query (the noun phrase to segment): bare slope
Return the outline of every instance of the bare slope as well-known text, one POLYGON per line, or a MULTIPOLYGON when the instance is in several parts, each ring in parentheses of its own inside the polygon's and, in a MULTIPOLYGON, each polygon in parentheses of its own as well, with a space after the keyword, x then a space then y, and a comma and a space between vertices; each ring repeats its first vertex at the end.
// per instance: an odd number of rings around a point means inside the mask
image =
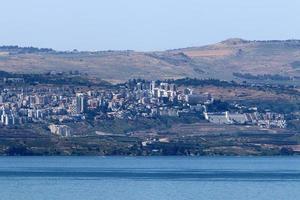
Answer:
POLYGON ((195 48, 189 48, 178 50, 181 52, 192 58, 197 64, 201 66, 201 63, 206 64, 206 69, 201 68, 213 77, 213 74, 218 77, 229 77, 234 72, 255 74, 253 75, 261 74, 278 74, 282 76, 300 76, 300 65, 296 62, 300 60, 300 41, 296 40, 280 41, 249 41, 238 39, 230 39, 220 43, 203 47, 195 48))
POLYGON ((22 49, 16 47, 10 48, 0 47, 0 70, 22 73, 34 72, 32 73, 48 72, 53 70, 58 71, 65 71, 76 70, 87 73, 93 76, 112 81, 123 81, 132 78, 160 79, 190 77, 205 78, 216 78, 229 80, 236 79, 233 75, 234 72, 256 74, 277 74, 284 76, 300 77, 300 41, 296 40, 278 41, 248 41, 240 39, 230 39, 213 45, 157 52, 112 51, 98 52, 58 52, 47 49, 22 49))

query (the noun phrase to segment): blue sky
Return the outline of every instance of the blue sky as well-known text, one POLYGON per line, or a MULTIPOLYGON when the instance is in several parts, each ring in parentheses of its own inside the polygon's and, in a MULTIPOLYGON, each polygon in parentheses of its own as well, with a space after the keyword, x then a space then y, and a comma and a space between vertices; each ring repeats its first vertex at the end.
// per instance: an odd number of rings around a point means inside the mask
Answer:
POLYGON ((11 45, 49 47, 59 50, 70 50, 74 49, 83 50, 126 50, 124 49, 151 51, 203 45, 217 42, 228 38, 237 37, 254 40, 277 39, 300 39, 300 17, 299 12, 300 4, 299 0, 208 0, 25 0, 0 0, 0 45, 11 45))

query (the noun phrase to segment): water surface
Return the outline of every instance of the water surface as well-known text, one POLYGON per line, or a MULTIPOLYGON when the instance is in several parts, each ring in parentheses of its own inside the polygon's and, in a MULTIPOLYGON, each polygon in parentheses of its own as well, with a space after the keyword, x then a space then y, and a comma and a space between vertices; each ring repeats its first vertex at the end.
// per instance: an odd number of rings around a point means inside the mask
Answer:
POLYGON ((293 200, 300 196, 300 157, 0 157, 0 189, 1 199, 10 200, 20 199, 25 200, 66 200, 70 199, 83 200, 95 200, 102 199, 117 200, 124 199, 137 200, 143 199, 147 200, 154 199, 158 200, 203 199, 221 200, 226 199, 246 200, 251 199, 278 199, 293 200))

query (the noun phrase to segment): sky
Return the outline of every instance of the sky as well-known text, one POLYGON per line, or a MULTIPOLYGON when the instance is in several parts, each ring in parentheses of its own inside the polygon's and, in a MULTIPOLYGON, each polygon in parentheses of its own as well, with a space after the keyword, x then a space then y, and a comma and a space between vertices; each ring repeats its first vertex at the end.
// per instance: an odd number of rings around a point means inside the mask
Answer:
POLYGON ((0 0, 0 45, 12 45, 42 47, 52 48, 58 50, 124 50, 149 51, 170 49, 204 45, 214 43, 230 38, 240 38, 252 40, 289 39, 300 39, 300 17, 299 12, 300 0, 168 0, 0 0))

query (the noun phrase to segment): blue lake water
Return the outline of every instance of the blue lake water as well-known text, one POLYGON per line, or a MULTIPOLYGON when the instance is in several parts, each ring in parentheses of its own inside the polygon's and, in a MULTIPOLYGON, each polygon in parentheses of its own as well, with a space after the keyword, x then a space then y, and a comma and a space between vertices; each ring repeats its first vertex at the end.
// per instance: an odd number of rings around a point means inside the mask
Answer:
POLYGON ((300 157, 0 157, 0 199, 7 200, 121 200, 195 200, 222 200, 226 199, 235 200, 261 199, 272 200, 292 200, 299 199, 300 193, 300 157))

